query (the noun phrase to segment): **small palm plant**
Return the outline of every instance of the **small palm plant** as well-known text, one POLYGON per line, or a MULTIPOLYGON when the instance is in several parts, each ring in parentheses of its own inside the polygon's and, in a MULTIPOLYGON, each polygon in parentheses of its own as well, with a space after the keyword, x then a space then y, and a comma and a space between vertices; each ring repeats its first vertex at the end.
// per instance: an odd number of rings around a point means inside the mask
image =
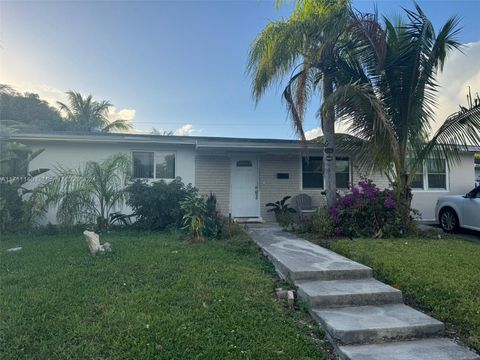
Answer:
POLYGON ((131 172, 131 160, 126 154, 117 154, 101 162, 88 161, 84 167, 73 169, 58 167, 54 170, 54 176, 47 182, 34 190, 30 199, 33 210, 39 214, 43 213, 52 205, 57 206, 57 218, 62 224, 71 225, 80 223, 89 224, 96 223, 99 229, 106 229, 115 222, 126 222, 125 216, 121 216, 116 210, 125 203, 127 193, 125 189, 131 172))
POLYGON ((183 224, 183 228, 189 232, 192 242, 203 242, 203 232, 205 225, 204 221, 206 213, 206 205, 204 199, 200 197, 195 194, 188 197, 180 203, 181 209, 185 212, 182 220, 183 224))
POLYGON ((284 198, 278 201, 271 203, 267 203, 265 206, 269 208, 266 212, 274 212, 277 222, 283 227, 288 227, 293 223, 293 219, 292 214, 297 212, 296 210, 290 207, 290 206, 287 202, 292 196, 285 196, 284 198))

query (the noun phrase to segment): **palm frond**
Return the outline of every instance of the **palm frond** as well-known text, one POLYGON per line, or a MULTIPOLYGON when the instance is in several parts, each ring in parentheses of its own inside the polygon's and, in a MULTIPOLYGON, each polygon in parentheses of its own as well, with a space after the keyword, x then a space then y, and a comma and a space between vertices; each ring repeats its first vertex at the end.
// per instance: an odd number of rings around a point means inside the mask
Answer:
POLYGON ((462 152, 468 151, 468 146, 473 145, 480 146, 480 104, 469 109, 457 112, 449 116, 426 145, 423 150, 420 156, 424 159, 428 157, 446 159, 447 163, 449 167, 453 166, 459 159, 462 152))

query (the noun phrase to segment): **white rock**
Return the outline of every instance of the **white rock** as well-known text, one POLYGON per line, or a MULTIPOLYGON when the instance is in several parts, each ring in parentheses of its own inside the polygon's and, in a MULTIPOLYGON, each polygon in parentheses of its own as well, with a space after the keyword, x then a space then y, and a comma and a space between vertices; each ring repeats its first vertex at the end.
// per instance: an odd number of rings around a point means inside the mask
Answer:
POLYGON ((104 253, 105 252, 111 252, 112 250, 111 244, 107 242, 104 245, 100 244, 99 235, 94 232, 93 232, 86 230, 83 233, 89 250, 92 256, 93 255, 94 255, 98 252, 104 253))
POLYGON ((14 252, 22 250, 22 247, 13 247, 15 248, 11 248, 7 249, 7 252, 14 252))
POLYGON ((294 292, 292 291, 288 291, 287 295, 287 299, 289 308, 293 309, 294 307, 294 292))

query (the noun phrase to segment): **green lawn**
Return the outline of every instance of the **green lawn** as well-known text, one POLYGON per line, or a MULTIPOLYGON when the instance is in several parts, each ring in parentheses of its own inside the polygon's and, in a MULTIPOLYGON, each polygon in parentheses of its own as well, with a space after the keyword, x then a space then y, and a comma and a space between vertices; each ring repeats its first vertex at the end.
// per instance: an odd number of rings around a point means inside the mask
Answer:
POLYGON ((148 358, 175 359, 324 359, 317 341, 313 340, 311 324, 305 321, 305 314, 295 311, 289 311, 274 298, 273 289, 276 281, 271 267, 249 240, 214 241, 203 244, 191 244, 169 235, 109 235, 101 238, 112 243, 114 252, 103 256, 90 257, 82 236, 28 236, 3 239, 0 248, 1 293, 0 300, 0 359, 144 359, 148 358), (20 252, 7 253, 6 249, 15 245, 24 247, 20 252))
POLYGON ((441 240, 411 238, 407 239, 383 240, 362 239, 358 240, 340 240, 331 243, 331 249, 375 269, 376 277, 401 289, 406 296, 407 302, 412 303, 431 313, 435 317, 445 322, 447 326, 447 335, 454 336, 460 335, 467 344, 480 351, 480 244, 469 242, 454 238, 441 240))

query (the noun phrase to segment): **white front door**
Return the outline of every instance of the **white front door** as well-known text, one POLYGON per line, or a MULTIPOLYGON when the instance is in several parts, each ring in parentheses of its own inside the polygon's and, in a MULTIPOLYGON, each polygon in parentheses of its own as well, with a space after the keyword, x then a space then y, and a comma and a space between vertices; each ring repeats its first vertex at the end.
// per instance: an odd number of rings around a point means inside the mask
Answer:
POLYGON ((232 159, 231 182, 231 198, 232 216, 237 218, 242 217, 246 217, 250 218, 259 217, 260 213, 258 185, 258 163, 256 159, 248 156, 246 157, 236 158, 232 159))

